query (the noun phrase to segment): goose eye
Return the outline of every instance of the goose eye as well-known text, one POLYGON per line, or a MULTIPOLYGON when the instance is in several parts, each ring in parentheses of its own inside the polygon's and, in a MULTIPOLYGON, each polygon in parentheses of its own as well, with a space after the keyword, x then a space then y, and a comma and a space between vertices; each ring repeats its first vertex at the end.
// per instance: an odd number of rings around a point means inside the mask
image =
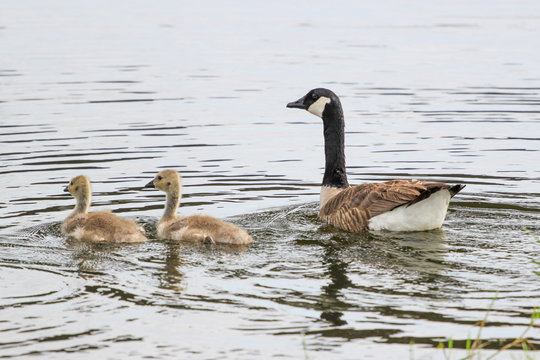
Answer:
POLYGON ((320 97, 315 93, 312 94, 312 99, 315 100, 316 100, 320 97))
POLYGON ((158 176, 157 178, 158 180, 162 180, 162 176, 158 176))

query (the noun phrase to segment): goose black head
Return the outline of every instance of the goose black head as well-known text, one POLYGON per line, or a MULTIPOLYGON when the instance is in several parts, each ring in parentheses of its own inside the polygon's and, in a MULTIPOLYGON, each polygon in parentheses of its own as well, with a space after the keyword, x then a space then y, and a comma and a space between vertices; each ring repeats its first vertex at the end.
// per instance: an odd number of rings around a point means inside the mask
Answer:
POLYGON ((332 110, 339 112, 341 112, 341 104, 339 99, 335 93, 328 89, 322 88, 317 88, 310 91, 304 96, 296 101, 287 104, 287 108, 297 108, 304 109, 313 114, 321 118, 324 118, 325 113, 329 113, 332 110))

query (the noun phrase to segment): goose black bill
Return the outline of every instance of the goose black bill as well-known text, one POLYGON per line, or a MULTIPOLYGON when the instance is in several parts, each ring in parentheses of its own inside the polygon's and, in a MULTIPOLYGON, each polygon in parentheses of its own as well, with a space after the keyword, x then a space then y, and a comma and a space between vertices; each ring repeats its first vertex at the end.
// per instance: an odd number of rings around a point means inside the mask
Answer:
POLYGON ((305 96, 293 102, 288 103, 286 106, 288 108, 292 108, 307 109, 305 103, 304 105, 305 96))
POLYGON ((145 188, 155 188, 154 181, 155 180, 152 180, 143 187, 145 188))

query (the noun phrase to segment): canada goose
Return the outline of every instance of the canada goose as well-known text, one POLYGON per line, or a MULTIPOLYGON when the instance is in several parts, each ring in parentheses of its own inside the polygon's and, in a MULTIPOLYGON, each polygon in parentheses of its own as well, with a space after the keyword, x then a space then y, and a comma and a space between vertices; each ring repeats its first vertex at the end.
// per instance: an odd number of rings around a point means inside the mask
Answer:
POLYGON ((146 184, 145 188, 156 188, 167 193, 165 210, 163 215, 157 225, 157 234, 159 238, 180 241, 205 242, 215 243, 238 244, 249 244, 253 242, 251 236, 244 230, 239 228, 235 225, 209 216, 197 215, 186 217, 178 217, 177 212, 181 197, 181 182, 179 174, 173 170, 163 170, 157 174, 153 180, 146 184))
POLYGON ((73 178, 64 190, 74 196, 77 201, 74 210, 64 221, 61 228, 63 234, 83 241, 96 242, 131 243, 143 242, 147 240, 144 234, 144 229, 131 220, 118 217, 112 213, 106 212, 87 212, 91 202, 91 184, 87 177, 82 175, 73 178))
POLYGON ((439 182, 410 180, 393 180, 381 183, 373 183, 349 186, 345 166, 344 143, 344 119, 342 107, 339 98, 331 90, 318 88, 310 91, 304 96, 296 101, 287 104, 288 108, 304 109, 323 119, 325 144, 325 170, 320 195, 320 209, 319 216, 322 221, 347 231, 356 232, 364 230, 409 231, 421 231, 435 229, 441 227, 447 212, 449 202, 452 197, 464 188, 464 184, 452 185, 439 182))

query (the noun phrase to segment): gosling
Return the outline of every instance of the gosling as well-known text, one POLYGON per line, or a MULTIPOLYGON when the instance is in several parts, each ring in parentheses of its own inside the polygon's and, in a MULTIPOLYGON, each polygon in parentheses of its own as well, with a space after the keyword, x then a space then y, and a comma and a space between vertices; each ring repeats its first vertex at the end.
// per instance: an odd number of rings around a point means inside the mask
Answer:
POLYGON ((186 217, 178 217, 177 212, 181 197, 181 182, 179 174, 173 170, 163 170, 156 175, 154 179, 147 184, 144 188, 156 188, 166 193, 167 197, 165 209, 164 213, 157 225, 157 232, 158 238, 170 240, 195 242, 233 244, 245 245, 253 242, 252 237, 244 230, 233 224, 208 216, 197 215, 186 217))
POLYGON ((73 178, 64 190, 65 192, 69 192, 77 201, 74 211, 65 219, 62 225, 61 230, 65 236, 72 237, 78 240, 97 243, 111 242, 112 243, 136 243, 145 242, 147 239, 144 234, 144 229, 131 220, 118 217, 112 213, 106 212, 87 212, 91 202, 91 184, 87 177, 81 175, 73 178))

